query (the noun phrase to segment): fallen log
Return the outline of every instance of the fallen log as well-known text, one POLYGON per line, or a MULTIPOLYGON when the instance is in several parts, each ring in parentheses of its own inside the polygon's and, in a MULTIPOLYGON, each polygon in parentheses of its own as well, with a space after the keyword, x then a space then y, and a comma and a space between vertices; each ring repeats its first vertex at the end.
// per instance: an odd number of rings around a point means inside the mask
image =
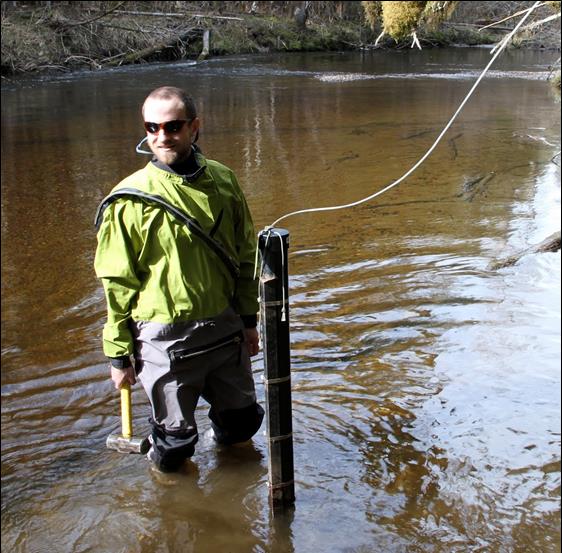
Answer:
MULTIPOLYGON (((464 30, 477 32, 483 29, 482 24, 474 23, 450 22, 444 22, 442 26, 455 30, 462 31, 464 30)), ((491 31, 506 32, 510 32, 514 28, 505 26, 495 26, 491 31)))
POLYGON ((532 253, 555 252, 561 249, 561 232, 559 231, 554 233, 539 243, 517 253, 503 259, 492 262, 488 265, 488 270, 496 270, 514 265, 523 257, 532 253))
POLYGON ((196 29, 191 29, 180 36, 158 44, 154 46, 148 47, 138 51, 127 54, 119 58, 109 61, 104 65, 109 66, 119 66, 123 64, 130 64, 150 56, 163 50, 177 46, 180 43, 192 38, 197 34, 200 34, 201 31, 196 29))
POLYGON ((227 20, 244 21, 244 19, 239 17, 229 16, 222 16, 206 14, 181 13, 165 12, 150 12, 130 10, 116 10, 113 12, 117 14, 141 16, 164 17, 195 18, 203 18, 223 20, 227 20))

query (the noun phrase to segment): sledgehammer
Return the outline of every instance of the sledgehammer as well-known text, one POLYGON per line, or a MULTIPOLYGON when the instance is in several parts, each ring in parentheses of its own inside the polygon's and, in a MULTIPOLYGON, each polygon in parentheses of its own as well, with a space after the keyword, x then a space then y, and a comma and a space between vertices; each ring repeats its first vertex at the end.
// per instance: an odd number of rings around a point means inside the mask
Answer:
POLYGON ((122 435, 110 434, 107 439, 106 444, 109 449, 114 449, 121 453, 135 453, 146 454, 150 448, 150 444, 147 438, 133 438, 132 433, 131 400, 131 391, 129 383, 125 383, 121 389, 121 407, 122 429, 122 435))

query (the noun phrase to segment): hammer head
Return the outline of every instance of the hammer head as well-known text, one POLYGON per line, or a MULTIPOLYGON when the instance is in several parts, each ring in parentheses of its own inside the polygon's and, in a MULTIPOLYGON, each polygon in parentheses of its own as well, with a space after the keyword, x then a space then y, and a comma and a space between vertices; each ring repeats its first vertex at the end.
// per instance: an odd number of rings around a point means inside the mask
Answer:
POLYGON ((110 434, 107 439, 106 444, 109 449, 113 449, 121 453, 133 453, 146 454, 150 448, 150 444, 147 438, 137 438, 133 437, 129 438, 120 435, 110 434))

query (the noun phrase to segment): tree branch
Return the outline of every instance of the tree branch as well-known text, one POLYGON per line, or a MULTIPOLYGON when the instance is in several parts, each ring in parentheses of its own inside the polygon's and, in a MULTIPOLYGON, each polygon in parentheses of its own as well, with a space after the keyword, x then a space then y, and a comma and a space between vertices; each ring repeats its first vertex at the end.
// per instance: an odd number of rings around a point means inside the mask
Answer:
POLYGON ((559 231, 554 233, 539 243, 506 258, 491 262, 488 266, 488 270, 497 270, 514 265, 523 257, 529 254, 548 252, 555 252, 561 249, 561 233, 559 231))
POLYGON ((539 21, 530 24, 526 26, 521 28, 521 31, 527 31, 535 28, 545 23, 561 17, 561 13, 557 13, 550 16, 539 21))
MULTIPOLYGON (((490 27, 497 25, 508 20, 523 14, 529 11, 534 8, 527 8, 529 9, 522 10, 505 18, 491 24, 482 27, 477 31, 479 32, 490 27)), ((547 5, 547 2, 543 2, 543 3, 536 6, 536 8, 543 7, 541 6, 547 5)))
POLYGON ((378 46, 379 41, 382 39, 385 34, 385 30, 383 28, 383 30, 379 35, 374 43, 375 47, 378 46))
POLYGON ((75 26, 84 25, 92 22, 102 18, 116 10, 121 6, 127 2, 125 1, 121 1, 113 8, 108 11, 107 11, 100 15, 85 21, 67 24, 66 26, 71 27, 75 26))

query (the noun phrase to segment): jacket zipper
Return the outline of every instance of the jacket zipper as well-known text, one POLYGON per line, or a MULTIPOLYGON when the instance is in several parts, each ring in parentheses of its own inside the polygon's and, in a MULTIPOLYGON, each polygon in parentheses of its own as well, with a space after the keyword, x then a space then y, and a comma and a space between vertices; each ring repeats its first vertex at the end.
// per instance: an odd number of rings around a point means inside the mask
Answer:
POLYGON ((240 344, 242 341, 242 335, 239 331, 235 336, 231 335, 219 341, 204 347, 172 351, 170 353, 171 360, 175 362, 194 358, 227 346, 231 344, 240 344))

